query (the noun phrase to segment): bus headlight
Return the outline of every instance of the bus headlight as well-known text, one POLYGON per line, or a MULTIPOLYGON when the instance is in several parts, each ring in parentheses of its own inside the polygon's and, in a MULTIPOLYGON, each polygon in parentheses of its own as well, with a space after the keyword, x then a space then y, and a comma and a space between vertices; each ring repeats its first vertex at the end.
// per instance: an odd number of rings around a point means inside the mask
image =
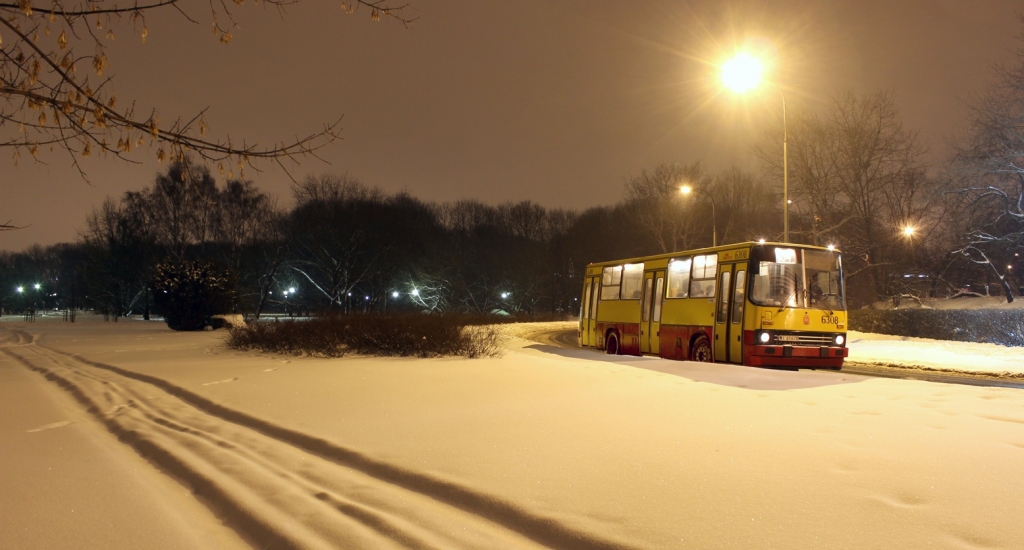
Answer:
POLYGON ((835 336, 834 341, 836 345, 841 346, 845 343, 845 338, 842 334, 835 336))
POLYGON ((768 332, 761 332, 758 336, 759 341, 762 343, 766 344, 770 342, 771 338, 771 334, 768 332))

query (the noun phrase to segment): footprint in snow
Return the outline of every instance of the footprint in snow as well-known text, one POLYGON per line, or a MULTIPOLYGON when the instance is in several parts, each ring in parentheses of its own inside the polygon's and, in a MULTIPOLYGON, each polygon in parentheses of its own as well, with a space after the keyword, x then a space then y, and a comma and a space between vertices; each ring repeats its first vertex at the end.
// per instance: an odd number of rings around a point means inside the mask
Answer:
POLYGON ((202 384, 204 386, 214 385, 217 384, 233 382, 239 380, 237 379, 239 378, 236 377, 232 378, 223 380, 210 382, 202 384))
POLYGON ((32 429, 25 431, 28 433, 42 432, 41 431, 63 427, 74 423, 70 421, 61 421, 45 425, 32 429))

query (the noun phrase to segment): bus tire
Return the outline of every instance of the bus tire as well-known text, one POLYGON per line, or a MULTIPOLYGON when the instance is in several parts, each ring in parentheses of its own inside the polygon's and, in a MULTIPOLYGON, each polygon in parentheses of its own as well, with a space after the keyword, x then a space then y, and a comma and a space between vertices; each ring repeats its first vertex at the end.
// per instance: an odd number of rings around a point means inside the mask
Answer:
POLYGON ((705 334, 701 334, 695 338, 690 349, 690 360, 700 362, 712 362, 712 351, 709 340, 705 334))
POLYGON ((619 355, 621 351, 620 349, 618 333, 612 332, 607 335, 606 341, 606 353, 609 355, 619 355))

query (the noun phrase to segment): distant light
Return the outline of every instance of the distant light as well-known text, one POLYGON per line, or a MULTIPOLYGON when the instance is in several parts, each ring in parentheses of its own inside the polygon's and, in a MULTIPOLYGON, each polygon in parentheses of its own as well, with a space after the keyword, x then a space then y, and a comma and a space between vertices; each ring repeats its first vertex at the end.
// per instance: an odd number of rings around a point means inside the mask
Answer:
POLYGON ((747 53, 740 53, 722 65, 721 72, 722 81, 725 86, 734 91, 742 93, 752 89, 757 86, 760 81, 764 69, 763 65, 759 60, 747 53))
POLYGON ((293 295, 296 291, 297 290, 293 287, 290 287, 288 290, 289 293, 293 293, 293 295))
POLYGON ((414 289, 411 294, 414 296, 419 296, 419 292, 418 289, 414 289))
POLYGON ((504 292, 500 294, 502 299, 506 299, 509 297, 509 293, 508 292, 504 292))
POLYGON ((16 289, 18 293, 23 293, 24 289, 22 286, 18 286, 16 289))
POLYGON ((835 246, 833 244, 829 244, 827 247, 827 248, 829 251, 833 251, 835 250, 835 246))
POLYGON ((399 292, 397 291, 393 291, 392 293, 392 297, 394 298, 398 298, 399 296, 399 292))
POLYGON ((908 237, 912 236, 915 232, 915 228, 911 226, 907 225, 903 230, 903 234, 908 237))
POLYGON ((272 291, 268 291, 268 294, 273 294, 273 292, 272 291))
POLYGON ((788 199, 787 202, 788 204, 792 204, 794 202, 790 199, 788 199))
POLYGON ((766 241, 763 238, 758 240, 758 244, 765 244, 766 241))
POLYGON ((681 185, 680 192, 685 195, 686 195, 690 194, 693 190, 692 186, 691 186, 687 184, 682 186, 681 185))
POLYGON ((347 296, 351 297, 351 292, 350 292, 346 294, 348 295, 347 296))
POLYGON ((41 286, 41 285, 37 283, 37 284, 34 285, 34 288, 37 290, 39 290, 41 286))
POLYGON ((365 296, 365 300, 369 300, 370 298, 369 296, 365 296))

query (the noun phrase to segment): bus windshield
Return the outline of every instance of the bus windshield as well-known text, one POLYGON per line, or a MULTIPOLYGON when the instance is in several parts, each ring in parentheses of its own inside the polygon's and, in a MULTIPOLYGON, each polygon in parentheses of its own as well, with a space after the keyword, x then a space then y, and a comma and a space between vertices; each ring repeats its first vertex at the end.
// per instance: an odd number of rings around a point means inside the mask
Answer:
POLYGON ((812 308, 828 310, 846 310, 845 299, 842 284, 841 261, 839 252, 778 247, 766 247, 754 251, 751 268, 753 277, 750 298, 753 303, 765 306, 812 308))

